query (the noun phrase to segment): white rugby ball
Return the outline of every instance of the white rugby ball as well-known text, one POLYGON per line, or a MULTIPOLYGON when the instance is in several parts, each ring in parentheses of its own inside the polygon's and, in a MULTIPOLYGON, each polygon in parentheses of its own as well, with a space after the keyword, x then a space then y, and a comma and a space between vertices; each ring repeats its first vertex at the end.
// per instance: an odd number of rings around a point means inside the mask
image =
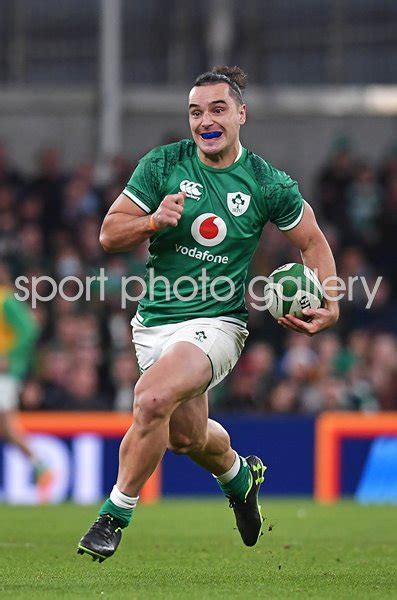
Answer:
POLYGON ((288 263, 278 268, 271 273, 265 286, 265 306, 272 316, 277 319, 288 314, 293 315, 300 319, 304 318, 302 310, 306 308, 311 308, 315 309, 320 307, 323 299, 323 290, 320 282, 314 271, 300 263, 288 263))

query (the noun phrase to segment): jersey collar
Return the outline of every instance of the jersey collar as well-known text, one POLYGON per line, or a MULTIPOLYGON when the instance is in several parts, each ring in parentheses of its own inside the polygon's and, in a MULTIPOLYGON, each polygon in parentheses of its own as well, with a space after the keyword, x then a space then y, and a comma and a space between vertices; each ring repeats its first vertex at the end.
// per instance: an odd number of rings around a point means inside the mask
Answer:
POLYGON ((243 149, 241 142, 239 142, 239 150, 235 160, 234 159, 234 163, 235 163, 241 158, 243 149))
POLYGON ((200 160, 197 147, 196 152, 196 159, 200 167, 206 170, 219 173, 226 172, 233 170, 241 161, 243 157, 246 153, 246 150, 239 141, 239 150, 237 155, 233 163, 227 167, 223 168, 218 168, 207 165, 200 160))

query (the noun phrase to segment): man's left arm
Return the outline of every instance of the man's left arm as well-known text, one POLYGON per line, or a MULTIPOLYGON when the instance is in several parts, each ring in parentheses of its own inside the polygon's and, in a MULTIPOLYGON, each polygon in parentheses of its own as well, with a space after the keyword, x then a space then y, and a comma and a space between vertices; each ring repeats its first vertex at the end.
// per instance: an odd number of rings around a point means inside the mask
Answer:
MULTIPOLYGON (((303 263, 318 274, 321 284, 325 281, 335 283, 336 273, 335 262, 327 240, 318 225, 313 211, 309 204, 305 202, 305 207, 302 219, 294 228, 283 232, 292 244, 300 249, 303 263)), ((310 321, 305 321, 288 314, 278 320, 279 324, 287 328, 310 335, 317 333, 335 324, 339 317, 338 301, 334 299, 337 294, 335 290, 327 288, 322 308, 315 309, 304 309, 303 313, 310 321)))

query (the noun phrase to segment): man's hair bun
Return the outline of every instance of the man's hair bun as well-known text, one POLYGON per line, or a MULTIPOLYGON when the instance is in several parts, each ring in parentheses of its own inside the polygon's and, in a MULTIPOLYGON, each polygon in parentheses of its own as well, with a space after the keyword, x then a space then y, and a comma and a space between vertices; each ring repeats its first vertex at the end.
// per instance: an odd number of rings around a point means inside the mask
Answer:
POLYGON ((247 76, 241 68, 237 66, 230 67, 228 66, 217 66, 212 69, 213 74, 221 74, 226 76, 232 81, 237 84, 241 91, 245 90, 247 83, 247 76))

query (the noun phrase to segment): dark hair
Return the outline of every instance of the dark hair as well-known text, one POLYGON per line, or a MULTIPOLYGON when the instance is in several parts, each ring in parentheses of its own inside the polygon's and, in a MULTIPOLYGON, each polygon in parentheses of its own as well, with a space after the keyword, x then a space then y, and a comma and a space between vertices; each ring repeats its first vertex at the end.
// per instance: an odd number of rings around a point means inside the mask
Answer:
POLYGON ((194 83, 194 86, 198 86, 207 85, 225 82, 229 85, 231 94, 238 103, 239 104, 243 104, 243 100, 242 93, 246 86, 247 76, 240 67, 236 66, 232 67, 224 66, 213 67, 211 71, 203 73, 197 77, 194 83))

